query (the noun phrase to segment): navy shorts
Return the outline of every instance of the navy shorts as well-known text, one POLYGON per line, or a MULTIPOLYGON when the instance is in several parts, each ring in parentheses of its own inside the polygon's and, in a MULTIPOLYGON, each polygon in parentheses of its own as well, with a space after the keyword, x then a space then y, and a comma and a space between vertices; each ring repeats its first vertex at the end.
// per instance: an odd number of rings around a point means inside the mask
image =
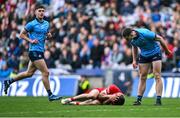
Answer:
POLYGON ((40 59, 44 59, 44 53, 39 51, 30 51, 29 53, 29 57, 32 62, 33 62, 40 59))
POLYGON ((158 53, 154 55, 149 57, 145 57, 141 55, 139 57, 138 63, 150 63, 154 61, 161 60, 162 58, 162 54, 160 53, 158 53))

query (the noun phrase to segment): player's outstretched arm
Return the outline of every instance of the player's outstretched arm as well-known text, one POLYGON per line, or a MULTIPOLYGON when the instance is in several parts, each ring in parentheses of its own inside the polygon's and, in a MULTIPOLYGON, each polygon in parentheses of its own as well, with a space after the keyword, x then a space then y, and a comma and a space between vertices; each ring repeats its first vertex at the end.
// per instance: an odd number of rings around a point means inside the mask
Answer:
POLYGON ((29 42, 30 43, 34 44, 38 43, 38 40, 34 39, 36 40, 33 40, 29 39, 27 35, 28 33, 25 29, 21 31, 23 32, 20 33, 20 38, 25 40, 29 42))
POLYGON ((103 101, 109 99, 111 95, 103 94, 99 94, 98 97, 98 99, 103 100, 103 101))
POLYGON ((104 105, 108 105, 112 103, 111 99, 108 99, 103 102, 104 105))
POLYGON ((161 45, 165 51, 166 54, 169 55, 173 53, 169 50, 165 41, 166 40, 162 39, 164 38, 158 35, 156 35, 156 40, 160 42, 161 45))
POLYGON ((112 103, 112 102, 116 97, 116 95, 114 94, 109 95, 103 94, 104 95, 100 95, 98 98, 98 99, 103 101, 104 102, 102 103, 107 105, 112 103))

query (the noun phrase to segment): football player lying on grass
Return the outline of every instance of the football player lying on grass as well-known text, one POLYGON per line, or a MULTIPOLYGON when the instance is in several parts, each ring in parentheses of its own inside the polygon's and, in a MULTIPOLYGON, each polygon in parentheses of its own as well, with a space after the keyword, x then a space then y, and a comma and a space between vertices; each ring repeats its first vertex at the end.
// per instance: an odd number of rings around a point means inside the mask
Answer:
POLYGON ((62 105, 63 104, 76 105, 100 105, 105 104, 105 105, 109 104, 114 105, 123 105, 125 101, 125 99, 124 95, 119 88, 115 85, 111 85, 106 88, 97 88, 93 89, 88 93, 81 94, 73 97, 71 98, 66 98, 61 100, 62 105))

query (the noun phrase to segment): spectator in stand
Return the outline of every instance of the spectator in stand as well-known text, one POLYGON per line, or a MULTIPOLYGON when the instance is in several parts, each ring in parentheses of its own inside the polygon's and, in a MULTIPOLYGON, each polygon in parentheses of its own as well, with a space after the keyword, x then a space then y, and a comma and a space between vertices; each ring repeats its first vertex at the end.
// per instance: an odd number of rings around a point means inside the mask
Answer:
POLYGON ((47 49, 44 53, 44 58, 48 68, 55 68, 55 63, 54 65, 55 60, 54 62, 53 58, 50 57, 52 57, 50 51, 48 50, 47 49))
POLYGON ((9 45, 13 42, 16 48, 17 47, 18 47, 20 43, 18 36, 17 38, 17 33, 14 29, 11 33, 11 35, 8 41, 6 42, 8 42, 8 46, 11 46, 9 45))
POLYGON ((95 67, 100 68, 101 67, 101 63, 102 57, 104 54, 104 46, 100 44, 99 39, 95 38, 97 39, 94 39, 93 43, 93 47, 91 49, 90 60, 90 64, 94 65, 93 66, 93 68, 97 68, 95 67))
POLYGON ((120 12, 119 10, 120 14, 122 14, 124 16, 133 14, 134 9, 135 7, 133 3, 129 0, 123 0, 123 2, 122 3, 120 8, 119 6, 120 10, 119 8, 120 12))
POLYGON ((83 66, 87 66, 89 63, 89 57, 90 51, 87 44, 85 40, 81 39, 80 42, 80 58, 82 65, 83 66))
POLYGON ((116 43, 113 44, 112 58, 112 65, 113 63, 112 67, 115 68, 117 68, 122 61, 123 59, 123 54, 120 52, 119 45, 116 43))
POLYGON ((9 68, 11 68, 19 70, 19 64, 20 62, 18 58, 17 59, 17 55, 16 57, 13 53, 11 56, 10 54, 10 58, 7 60, 7 64, 9 68))
POLYGON ((112 67, 112 53, 110 48, 109 47, 105 47, 104 50, 104 54, 102 58, 101 65, 102 70, 103 69, 110 68, 112 67))
MULTIPOLYGON (((172 46, 175 51, 178 47, 175 43, 177 39, 176 32, 179 32, 180 27, 179 2, 175 0, 174 1, 166 0, 115 0, 85 0, 79 1, 75 0, 71 1, 61 0, 19 0, 10 0, 6 1, 1 1, 0 6, 0 51, 8 51, 8 54, 13 54, 18 52, 17 58, 19 59, 28 49, 28 44, 23 41, 17 41, 18 35, 27 22, 32 20, 34 17, 34 12, 36 4, 40 2, 46 4, 50 12, 45 14, 45 19, 47 19, 50 23, 51 28, 49 29, 53 34, 53 40, 48 41, 48 45, 46 45, 46 50, 50 50, 50 52, 57 66, 54 67, 58 67, 59 54, 61 54, 61 51, 65 46, 69 52, 71 49, 70 43, 72 40, 80 45, 81 45, 81 40, 84 40, 87 45, 89 50, 88 54, 91 58, 86 58, 86 61, 91 62, 90 65, 93 65, 92 61, 91 47, 92 49, 94 39, 99 38, 100 43, 102 43, 102 47, 109 46, 112 52, 114 43, 117 43, 117 39, 121 42, 123 41, 118 33, 122 28, 127 26, 142 27, 146 27, 168 39, 168 43, 172 46), (19 47, 21 50, 21 52, 16 51, 16 48, 12 50, 10 46, 11 42, 12 36, 15 41, 15 47, 19 47), (51 43, 51 42, 55 41, 52 49, 51 43), (15 33, 16 31, 16 39, 15 37, 15 33)), ((173 67, 169 67, 166 59, 162 61, 165 65, 163 67, 163 71, 171 71, 175 66, 175 62, 173 67)), ((118 43, 121 52, 124 58, 129 51, 127 51, 126 47, 118 43)), ((87 49, 81 47, 79 51, 81 58, 83 52, 87 49)), ((121 63, 129 64, 125 58, 121 63)), ((3 55, 6 57, 3 59, 7 60, 8 55, 3 55)), ((68 61, 67 64, 69 65, 72 63, 68 61)), ((104 55, 100 55, 99 60, 104 55)), ((172 58, 168 58, 168 63, 169 61, 172 58)), ((85 65, 80 68, 86 67, 85 65)))
POLYGON ((132 62, 132 53, 131 49, 132 48, 126 47, 123 55, 123 59, 122 63, 126 66, 130 66, 132 62))
POLYGON ((59 61, 58 65, 62 65, 61 64, 65 66, 65 65, 69 66, 72 60, 71 57, 71 53, 66 49, 68 48, 63 48, 61 51, 60 58, 59 56, 59 61))
POLYGON ((15 45, 15 42, 11 42, 8 50, 8 56, 9 56, 13 55, 18 57, 19 56, 21 52, 19 47, 15 45))
POLYGON ((78 48, 79 48, 77 44, 77 43, 74 42, 70 45, 72 45, 71 48, 72 46, 71 50, 70 54, 71 52, 71 63, 70 63, 73 71, 77 70, 75 69, 80 69, 81 67, 81 62, 80 57, 78 53, 78 48))

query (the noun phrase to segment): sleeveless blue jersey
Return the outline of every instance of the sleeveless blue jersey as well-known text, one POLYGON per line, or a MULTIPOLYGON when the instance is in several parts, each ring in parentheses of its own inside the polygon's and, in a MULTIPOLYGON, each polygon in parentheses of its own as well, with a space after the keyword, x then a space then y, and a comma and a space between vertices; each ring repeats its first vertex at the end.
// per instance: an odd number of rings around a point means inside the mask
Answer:
POLYGON ((141 51, 140 54, 141 55, 145 57, 149 57, 154 55, 158 53, 161 53, 161 51, 160 47, 158 43, 155 39, 156 38, 156 34, 153 32, 149 30, 144 28, 139 28, 141 29, 135 29, 135 32, 136 30, 138 36, 131 40, 131 44, 136 47, 139 47, 141 51))
POLYGON ((31 40, 37 39, 38 41, 38 43, 36 44, 31 44, 30 42, 29 47, 29 51, 37 51, 44 52, 45 49, 44 48, 46 36, 47 32, 48 34, 49 28, 49 22, 45 20, 41 21, 41 23, 38 19, 34 19, 34 20, 29 22, 29 23, 26 24, 25 28, 26 32, 27 30, 29 34, 28 35, 31 40))

